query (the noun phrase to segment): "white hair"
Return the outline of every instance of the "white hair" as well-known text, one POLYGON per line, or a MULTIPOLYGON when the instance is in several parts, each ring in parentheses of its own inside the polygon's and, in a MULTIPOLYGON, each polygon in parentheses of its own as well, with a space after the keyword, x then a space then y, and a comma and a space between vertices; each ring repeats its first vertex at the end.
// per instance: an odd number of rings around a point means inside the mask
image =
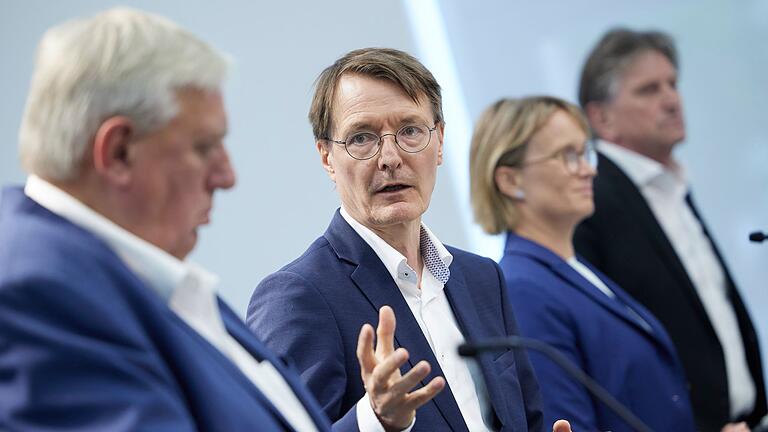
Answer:
POLYGON ((125 8, 115 8, 85 19, 74 20, 48 29, 38 47, 36 65, 19 134, 20 157, 23 167, 29 172, 54 180, 68 180, 76 176, 99 126, 107 118, 118 115, 129 117, 135 125, 137 135, 149 132, 171 120, 179 112, 175 92, 185 86, 214 91, 219 89, 226 73, 228 63, 224 56, 198 38, 167 19, 152 14, 125 8))

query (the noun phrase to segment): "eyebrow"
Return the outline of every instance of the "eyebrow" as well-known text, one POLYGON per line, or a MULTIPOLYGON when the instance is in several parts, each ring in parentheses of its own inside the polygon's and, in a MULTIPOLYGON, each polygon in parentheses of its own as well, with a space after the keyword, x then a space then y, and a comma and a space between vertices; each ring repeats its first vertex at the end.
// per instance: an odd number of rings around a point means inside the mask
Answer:
MULTIPOLYGON (((371 131, 377 128, 369 121, 356 121, 345 128, 347 136, 350 132, 362 131, 371 131)), ((399 120, 398 125, 398 129, 404 126, 414 124, 422 124, 429 125, 421 116, 415 115, 408 115, 399 120)))

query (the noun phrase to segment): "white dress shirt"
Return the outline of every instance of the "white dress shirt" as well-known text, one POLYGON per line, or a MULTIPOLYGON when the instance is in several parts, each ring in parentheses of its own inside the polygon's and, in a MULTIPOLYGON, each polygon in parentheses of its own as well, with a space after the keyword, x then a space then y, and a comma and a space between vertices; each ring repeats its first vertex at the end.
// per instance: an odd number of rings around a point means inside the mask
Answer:
POLYGON ((24 194, 42 206, 54 213, 91 232, 109 245, 131 270, 162 298, 167 301, 170 308, 186 323, 233 362, 273 404, 296 431, 316 432, 317 428, 306 410, 282 376, 269 361, 258 361, 227 332, 220 313, 215 288, 218 283, 218 278, 197 265, 180 260, 122 228, 65 192, 32 174, 27 181, 24 194))
POLYGON ((609 142, 599 141, 599 150, 621 168, 639 189, 681 261, 698 294, 721 345, 725 361, 730 399, 731 418, 753 411, 756 395, 756 391, 746 359, 745 350, 736 315, 728 295, 724 272, 709 240, 705 234, 702 226, 687 203, 686 198, 689 189, 683 168, 679 165, 668 168, 649 158, 609 142))
MULTIPOLYGON (((431 231, 423 223, 421 227, 420 250, 424 262, 420 288, 417 274, 408 264, 406 258, 372 231, 355 220, 342 208, 340 214, 374 251, 388 270, 412 312, 432 350, 442 370, 469 430, 473 432, 489 430, 483 421, 482 410, 480 399, 477 390, 484 388, 484 383, 475 383, 467 361, 458 355, 457 347, 465 341, 444 291, 444 286, 450 275, 449 267, 453 257, 431 231)), ((359 424, 365 415, 365 406, 371 406, 365 397, 356 406, 359 424)), ((483 395, 485 404, 488 395, 483 395)))

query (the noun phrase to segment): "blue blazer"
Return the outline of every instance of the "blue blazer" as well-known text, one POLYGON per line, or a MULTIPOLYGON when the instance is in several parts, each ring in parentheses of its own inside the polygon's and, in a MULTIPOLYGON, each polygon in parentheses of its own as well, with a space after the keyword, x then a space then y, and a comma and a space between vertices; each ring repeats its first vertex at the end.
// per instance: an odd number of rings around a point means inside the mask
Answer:
MULTIPOLYGON (((293 431, 285 419, 236 366, 177 316, 160 297, 132 273, 105 243, 89 232, 50 212, 25 196, 20 189, 6 189, 0 200, 0 430, 155 431, 293 431)), ((271 362, 281 372, 321 431, 330 429, 327 419, 295 373, 257 341, 237 316, 220 300, 223 319, 229 333, 258 360, 271 362)))
MULTIPOLYGON (((655 431, 694 431, 695 427, 683 370, 667 333, 658 321, 644 308, 606 277, 583 261, 616 295, 615 300, 609 297, 585 279, 566 262, 548 249, 532 241, 509 233, 504 255, 500 263, 505 275, 513 307, 523 335, 551 344, 587 373, 655 431), (646 327, 628 308, 637 313, 650 328, 646 327)), ((542 389, 545 422, 562 417, 569 420, 574 431, 632 431, 599 401, 590 397, 585 388, 570 378, 556 365, 538 353, 531 353, 530 357, 542 389)))
MULTIPOLYGON (((299 258, 263 280, 255 290, 249 306, 246 322, 253 332, 271 348, 295 362, 303 378, 337 428, 346 429, 355 417, 355 405, 365 393, 356 352, 359 331, 364 323, 378 324, 378 308, 388 304, 393 308, 397 320, 395 344, 408 350, 410 356, 403 372, 422 360, 428 361, 433 369, 422 385, 443 373, 417 322, 392 277, 376 254, 337 211, 324 235, 316 240, 299 258)), ((500 270, 493 261, 453 248, 448 248, 453 256, 450 279, 444 288, 462 333, 468 341, 516 334, 517 330, 500 270)), ((495 426, 504 431, 542 431, 539 390, 526 354, 512 351, 483 355, 480 364, 492 409, 495 426)), ((432 400, 417 410, 414 431, 468 431, 450 388, 446 388, 432 400)))

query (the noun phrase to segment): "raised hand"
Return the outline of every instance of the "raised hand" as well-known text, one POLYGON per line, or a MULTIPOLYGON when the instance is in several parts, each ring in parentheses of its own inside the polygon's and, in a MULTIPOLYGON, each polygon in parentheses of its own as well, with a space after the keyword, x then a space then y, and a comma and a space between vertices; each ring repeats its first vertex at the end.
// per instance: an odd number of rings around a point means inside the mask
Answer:
POLYGON ((417 384, 429 374, 431 367, 426 361, 421 361, 405 374, 401 375, 399 368, 408 360, 408 351, 403 348, 394 349, 394 336, 396 325, 394 313, 389 306, 383 306, 379 312, 379 322, 376 332, 376 342, 374 350, 374 330, 370 324, 365 324, 360 331, 357 348, 357 355, 360 365, 362 379, 372 407, 379 421, 387 431, 399 431, 408 427, 414 419, 416 409, 430 400, 445 387, 445 380, 441 377, 436 377, 425 386, 409 393, 417 384))

